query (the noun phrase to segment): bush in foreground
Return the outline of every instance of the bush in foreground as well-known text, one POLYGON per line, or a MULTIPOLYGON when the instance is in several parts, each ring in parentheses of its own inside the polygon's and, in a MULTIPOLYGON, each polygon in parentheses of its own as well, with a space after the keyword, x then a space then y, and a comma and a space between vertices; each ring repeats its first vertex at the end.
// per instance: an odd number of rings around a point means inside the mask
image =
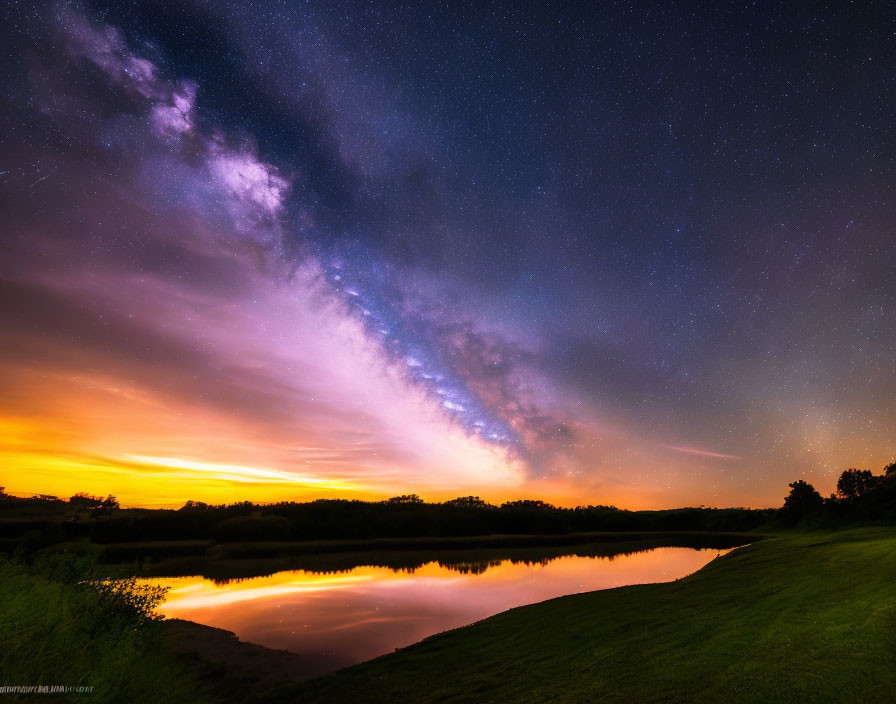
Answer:
MULTIPOLYGON (((31 565, 12 562, 0 554, 0 676, 3 685, 91 687, 93 691, 68 695, 70 699, 94 702, 188 702, 201 701, 187 676, 166 652, 154 609, 164 597, 164 590, 137 584, 136 580, 82 579, 91 573, 92 557, 84 551, 73 550, 40 555, 31 565)), ((4 695, 4 701, 25 700, 29 695, 4 695)))

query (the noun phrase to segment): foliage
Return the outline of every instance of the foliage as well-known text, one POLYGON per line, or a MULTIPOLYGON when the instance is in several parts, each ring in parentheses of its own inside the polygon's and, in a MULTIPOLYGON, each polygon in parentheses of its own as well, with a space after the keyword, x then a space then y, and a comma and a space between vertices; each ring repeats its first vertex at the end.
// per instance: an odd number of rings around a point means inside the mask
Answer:
POLYGON ((557 507, 540 500, 517 500, 496 506, 471 495, 439 503, 427 503, 415 495, 406 495, 379 502, 324 499, 301 503, 285 502, 260 506, 246 501, 222 506, 190 501, 179 509, 118 509, 106 514, 85 511, 73 516, 65 511, 68 504, 36 503, 25 500, 3 502, 4 521, 0 523, 0 550, 4 539, 17 544, 30 532, 29 542, 37 547, 85 538, 102 544, 159 541, 219 540, 228 542, 251 541, 309 541, 398 538, 466 537, 499 534, 538 535, 561 535, 578 532, 611 531, 721 531, 740 532, 756 528, 767 522, 773 511, 741 508, 722 509, 686 508, 655 511, 628 511, 609 506, 557 507))
POLYGON ((502 508, 510 510, 518 509, 531 510, 556 510, 554 506, 541 500, 518 500, 514 501, 509 501, 502 504, 502 508))
POLYGON ((162 604, 169 588, 140 582, 133 576, 116 579, 89 580, 84 583, 93 588, 99 596, 98 607, 106 622, 115 623, 125 630, 139 630, 151 621, 162 620, 162 616, 156 612, 156 608, 162 604))
POLYGON ((31 556, 31 572, 47 579, 67 585, 75 585, 84 584, 96 577, 98 559, 101 552, 100 548, 85 541, 75 543, 66 543, 41 550, 31 556))
POLYGON ((782 513, 795 521, 799 520, 821 509, 824 504, 822 497, 812 485, 802 480, 798 480, 789 484, 790 492, 785 499, 782 513))
POLYGON ((857 498, 865 494, 877 484, 877 479, 870 470, 861 470, 850 468, 842 473, 837 483, 837 492, 840 498, 851 499, 857 498))
POLYGON ((387 503, 393 505, 415 505, 424 504, 423 500, 417 494, 410 494, 406 495, 403 495, 392 497, 387 500, 387 503))
MULTIPOLYGON (((19 564, 0 558, 0 678, 3 684, 52 684, 93 687, 91 694, 72 695, 80 701, 103 702, 155 702, 188 703, 205 701, 205 695, 194 686, 192 678, 165 648, 159 623, 146 611, 156 603, 159 595, 136 587, 131 580, 120 582, 103 581, 99 590, 83 577, 94 575, 90 548, 76 546, 70 550, 52 549, 49 553, 38 555, 31 565, 19 564)), ((4 695, 4 701, 19 701, 18 695, 4 695)))
POLYGON ((465 496, 444 502, 445 506, 464 509, 484 509, 493 508, 495 507, 477 496, 465 496))
POLYGON ((798 525, 802 528, 830 528, 866 524, 896 524, 896 473, 892 469, 895 462, 884 467, 882 475, 875 475, 869 470, 850 468, 843 472, 838 479, 836 494, 822 501, 812 486, 802 481, 791 484, 791 493, 785 500, 784 506, 779 512, 779 525, 798 525))
POLYGON ((75 507, 79 508, 96 509, 100 508, 110 510, 120 508, 116 498, 110 494, 105 498, 90 495, 84 492, 79 492, 69 498, 69 504, 75 507))

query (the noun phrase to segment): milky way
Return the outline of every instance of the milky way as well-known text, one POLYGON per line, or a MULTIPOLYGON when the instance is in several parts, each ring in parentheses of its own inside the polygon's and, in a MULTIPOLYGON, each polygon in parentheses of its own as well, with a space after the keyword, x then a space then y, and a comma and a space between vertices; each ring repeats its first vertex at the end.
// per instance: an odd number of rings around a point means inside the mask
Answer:
POLYGON ((186 499, 221 500, 383 496, 414 491, 432 499, 474 493, 494 500, 531 495, 563 503, 614 503, 632 506, 775 504, 794 478, 805 477, 827 492, 846 466, 879 468, 896 454, 893 186, 894 12, 883 2, 858 9, 666 5, 410 7, 382 3, 197 2, 9 3, 4 7, 0 184, 3 214, 0 272, 2 483, 17 493, 112 492, 131 504, 176 505, 186 499))

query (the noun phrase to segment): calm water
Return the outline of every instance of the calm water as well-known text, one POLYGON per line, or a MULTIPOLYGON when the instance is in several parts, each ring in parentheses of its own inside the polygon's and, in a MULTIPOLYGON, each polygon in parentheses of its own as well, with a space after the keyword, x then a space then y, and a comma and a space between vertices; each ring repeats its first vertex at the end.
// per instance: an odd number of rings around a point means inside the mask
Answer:
POLYGON ((411 570, 364 565, 339 573, 318 573, 298 570, 220 583, 201 577, 154 578, 149 581, 172 587, 161 610, 167 617, 182 618, 235 632, 239 639, 304 655, 318 674, 379 656, 445 630, 463 626, 507 609, 563 595, 633 584, 671 581, 694 572, 725 550, 663 547, 610 558, 569 555, 551 558, 542 564, 501 560, 451 564, 429 562, 411 570))

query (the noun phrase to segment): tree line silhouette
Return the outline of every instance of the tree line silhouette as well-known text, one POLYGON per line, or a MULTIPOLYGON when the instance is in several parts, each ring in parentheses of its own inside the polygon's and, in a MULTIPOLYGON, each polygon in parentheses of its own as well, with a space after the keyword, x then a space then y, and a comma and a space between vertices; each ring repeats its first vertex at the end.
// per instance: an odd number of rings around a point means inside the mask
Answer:
POLYGON ((87 538, 99 543, 120 543, 146 541, 214 540, 220 542, 362 540, 372 538, 430 538, 499 535, 554 535, 600 531, 698 531, 741 532, 763 525, 774 511, 763 509, 737 508, 716 509, 703 507, 650 511, 631 511, 603 505, 562 508, 540 500, 515 500, 495 506, 473 495, 436 503, 424 502, 417 494, 401 495, 382 501, 323 499, 306 502, 285 502, 259 505, 247 501, 230 504, 212 505, 198 501, 188 501, 178 509, 121 509, 114 496, 96 497, 80 493, 67 501, 50 497, 19 499, 0 494, 0 509, 5 519, 0 522, 0 539, 20 537, 30 530, 54 541, 87 538))
POLYGON ((790 491, 777 517, 778 523, 791 526, 799 525, 807 527, 836 527, 857 522, 889 524, 896 523, 896 461, 884 467, 881 475, 875 475, 871 470, 851 468, 844 471, 838 479, 835 492, 825 499, 811 484, 803 480, 798 480, 789 484, 790 491))
POLYGON ((476 496, 466 496, 442 502, 426 502, 414 493, 379 501, 322 499, 312 501, 257 504, 248 501, 215 505, 190 500, 178 509, 123 509, 114 496, 101 497, 80 492, 66 500, 44 495, 16 499, 0 490, 0 541, 29 540, 36 545, 86 538, 98 543, 206 540, 222 543, 249 542, 360 540, 375 538, 432 538, 498 535, 561 535, 581 532, 666 531, 744 532, 766 525, 774 527, 834 527, 857 523, 896 523, 896 461, 875 476, 870 470, 846 469, 838 479, 836 493, 826 498, 804 480, 793 481, 781 509, 719 508, 693 507, 663 510, 632 511, 602 504, 563 508, 538 500, 516 500, 494 505, 476 496))

